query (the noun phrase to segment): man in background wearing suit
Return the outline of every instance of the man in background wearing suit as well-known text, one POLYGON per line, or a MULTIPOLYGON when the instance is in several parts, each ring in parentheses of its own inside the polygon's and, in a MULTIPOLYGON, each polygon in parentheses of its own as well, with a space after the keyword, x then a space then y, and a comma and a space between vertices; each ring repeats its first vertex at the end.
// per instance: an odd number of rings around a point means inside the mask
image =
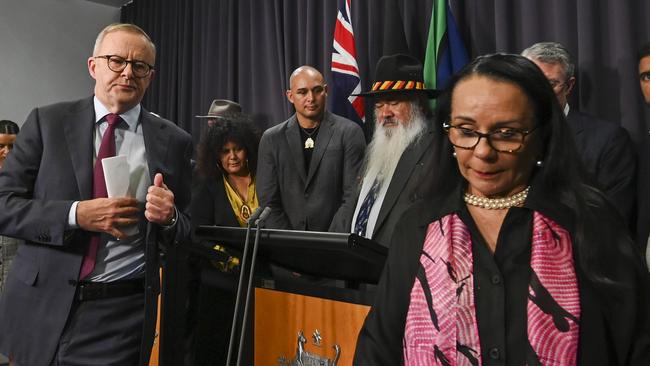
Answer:
POLYGON ((259 145, 257 188, 261 207, 270 207, 272 211, 265 224, 268 228, 317 231, 327 231, 334 227, 345 228, 349 223, 350 214, 354 204, 354 192, 365 148, 365 141, 361 127, 349 120, 326 111, 327 86, 320 72, 309 66, 303 66, 296 69, 290 77, 290 89, 286 91, 287 99, 294 105, 296 113, 284 122, 265 131, 259 145))
POLYGON ((523 51, 522 55, 537 64, 549 81, 565 114, 570 127, 574 134, 577 150, 580 155, 588 180, 606 194, 612 203, 619 211, 630 228, 633 227, 634 214, 636 197, 636 155, 634 146, 627 131, 618 124, 608 122, 580 112, 570 107, 567 101, 576 80, 574 73, 575 67, 566 48, 559 43, 551 42, 542 42, 533 45, 523 51))
POLYGON ((192 149, 190 136, 171 122, 153 115, 140 106, 140 102, 154 75, 155 47, 144 30, 129 24, 112 24, 99 33, 92 55, 87 62, 89 73, 95 80, 94 97, 37 108, 30 113, 0 175, 0 233, 26 240, 19 248, 0 301, 0 352, 7 354, 16 366, 79 365, 147 365, 153 341, 156 310, 156 298, 159 291, 159 245, 183 241, 190 233, 189 211, 191 177, 190 158, 192 149), (127 160, 128 197, 107 198, 102 158, 122 154, 127 160))
POLYGON ((434 177, 442 175, 436 171, 437 148, 442 144, 436 141, 440 134, 436 134, 429 102, 429 98, 434 98, 437 94, 436 90, 426 88, 423 79, 423 68, 421 63, 412 56, 401 54, 382 57, 377 63, 374 82, 371 91, 359 94, 374 98, 375 131, 367 152, 363 172, 363 179, 350 226, 346 229, 357 234, 371 239, 384 246, 388 246, 397 222, 405 208, 417 200, 431 193, 434 188, 434 177))
MULTIPOLYGON (((637 240, 642 249, 645 249, 647 263, 650 268, 650 235, 650 128, 646 121, 641 139, 639 162, 638 201, 639 205, 637 227, 637 240)), ((637 55, 638 65, 638 74, 640 86, 645 104, 650 108, 650 42, 640 48, 637 55)))

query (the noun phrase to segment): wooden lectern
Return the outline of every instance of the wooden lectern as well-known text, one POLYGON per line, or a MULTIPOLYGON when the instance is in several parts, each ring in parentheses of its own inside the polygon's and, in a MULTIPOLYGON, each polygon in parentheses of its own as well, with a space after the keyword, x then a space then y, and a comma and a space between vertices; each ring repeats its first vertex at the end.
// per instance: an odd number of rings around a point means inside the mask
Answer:
MULTIPOLYGON (((260 233, 258 260, 264 261, 301 274, 300 278, 283 278, 259 279, 253 293, 253 356, 255 365, 351 365, 358 333, 370 308, 372 293, 343 287, 342 283, 376 283, 381 273, 388 249, 372 241, 352 234, 294 231, 262 229, 260 233)), ((242 252, 246 229, 241 228, 206 226, 197 228, 196 233, 198 238, 222 244, 231 250, 242 252)), ((253 228, 251 238, 256 234, 253 228)))

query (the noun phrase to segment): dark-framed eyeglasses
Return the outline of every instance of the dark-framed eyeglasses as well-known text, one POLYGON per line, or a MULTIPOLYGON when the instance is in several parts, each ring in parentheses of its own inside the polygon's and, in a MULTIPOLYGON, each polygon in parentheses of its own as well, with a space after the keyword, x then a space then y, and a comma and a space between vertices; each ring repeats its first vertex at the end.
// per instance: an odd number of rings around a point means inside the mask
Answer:
POLYGON ((553 80, 549 80, 549 82, 553 90, 561 89, 567 82, 565 79, 565 81, 553 80))
POLYGON ((103 55, 99 56, 93 56, 96 58, 102 58, 107 60, 108 68, 112 71, 117 73, 121 72, 126 68, 127 64, 131 64, 131 68, 134 75, 139 78, 143 78, 148 76, 154 68, 154 66, 142 61, 138 60, 128 60, 120 56, 114 55, 103 55))
POLYGON ((526 136, 537 130, 538 125, 529 130, 525 130, 513 128, 502 128, 486 133, 481 133, 473 129, 467 127, 450 125, 450 123, 443 123, 443 128, 448 134, 450 142, 456 147, 468 150, 474 149, 478 144, 481 138, 485 138, 491 148, 497 151, 511 153, 519 151, 523 147, 526 136))

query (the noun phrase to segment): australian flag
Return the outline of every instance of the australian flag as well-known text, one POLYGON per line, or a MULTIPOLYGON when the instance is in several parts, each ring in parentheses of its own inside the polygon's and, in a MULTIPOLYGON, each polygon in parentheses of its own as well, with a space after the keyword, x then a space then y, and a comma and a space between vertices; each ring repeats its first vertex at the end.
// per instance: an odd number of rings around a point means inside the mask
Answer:
POLYGON ((332 84, 330 87, 331 112, 347 118, 361 124, 365 121, 365 114, 363 100, 361 97, 349 95, 361 92, 361 86, 358 67, 356 59, 356 50, 354 36, 351 19, 351 0, 338 0, 338 13, 334 32, 331 68, 332 74, 332 84))

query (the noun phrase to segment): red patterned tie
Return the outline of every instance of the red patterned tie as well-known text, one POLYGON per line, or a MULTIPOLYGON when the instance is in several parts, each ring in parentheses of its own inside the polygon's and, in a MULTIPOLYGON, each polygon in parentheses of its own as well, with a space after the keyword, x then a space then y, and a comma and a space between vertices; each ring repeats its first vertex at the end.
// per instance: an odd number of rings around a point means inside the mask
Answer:
MULTIPOLYGON (((116 152, 115 137, 115 128, 121 119, 119 115, 115 114, 108 114, 105 118, 108 123, 108 126, 103 135, 94 168, 93 181, 93 198, 107 198, 107 192, 104 174, 101 161, 102 159, 115 156, 116 152)), ((100 241, 100 233, 93 233, 85 256, 82 263, 79 279, 83 279, 93 271, 95 264, 97 251, 100 241)))

